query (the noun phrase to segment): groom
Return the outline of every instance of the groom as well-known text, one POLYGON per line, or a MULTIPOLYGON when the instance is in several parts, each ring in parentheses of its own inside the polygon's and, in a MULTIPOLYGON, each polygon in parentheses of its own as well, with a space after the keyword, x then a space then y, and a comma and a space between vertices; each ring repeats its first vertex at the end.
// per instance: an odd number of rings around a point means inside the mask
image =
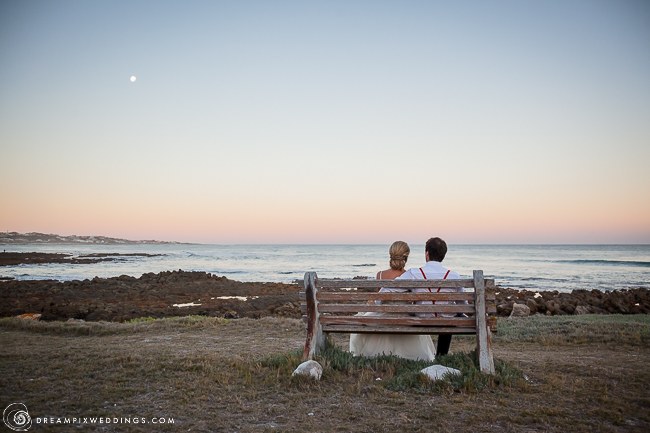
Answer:
MULTIPOLYGON (((444 267, 441 263, 445 257, 447 252, 447 245, 444 240, 437 237, 429 239, 426 243, 425 248, 425 254, 426 264, 420 268, 410 268, 403 274, 395 279, 460 279, 459 274, 444 267)), ((444 355, 448 353, 452 336, 451 334, 439 334, 436 350, 436 357, 439 355, 444 355)), ((415 289, 416 292, 423 292, 434 290, 441 292, 447 292, 462 291, 462 288, 455 289, 453 288, 442 288, 440 289, 415 289)), ((447 315, 439 313, 444 317, 453 317, 453 315, 447 315)), ((447 302, 442 301, 438 304, 443 304, 447 302)))

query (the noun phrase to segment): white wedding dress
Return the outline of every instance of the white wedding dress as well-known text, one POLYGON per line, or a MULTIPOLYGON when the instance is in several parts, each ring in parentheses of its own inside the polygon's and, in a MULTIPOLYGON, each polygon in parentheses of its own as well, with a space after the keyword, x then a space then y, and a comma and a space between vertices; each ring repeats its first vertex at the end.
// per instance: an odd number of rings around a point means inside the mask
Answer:
MULTIPOLYGON (((413 360, 422 360, 431 361, 435 359, 436 351, 431 336, 418 334, 351 334, 349 347, 352 354, 356 356, 362 356, 371 357, 381 355, 392 355, 413 360)), ((373 316, 382 315, 379 313, 369 312, 362 315, 367 316, 373 316)))

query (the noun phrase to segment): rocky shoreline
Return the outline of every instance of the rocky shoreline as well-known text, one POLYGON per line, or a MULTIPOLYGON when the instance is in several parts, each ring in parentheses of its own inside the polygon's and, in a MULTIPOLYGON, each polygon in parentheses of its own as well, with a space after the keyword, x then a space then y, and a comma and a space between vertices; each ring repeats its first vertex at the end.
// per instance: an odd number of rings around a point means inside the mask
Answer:
POLYGON ((27 253, 11 252, 0 252, 0 266, 9 266, 21 264, 34 264, 57 263, 80 264, 90 264, 109 261, 116 261, 120 260, 124 257, 151 257, 162 256, 162 254, 134 253, 95 253, 76 256, 65 253, 39 253, 31 252, 27 253))
MULTIPOLYGON (((0 317, 15 316, 27 313, 41 314, 41 320, 53 320, 122 321, 143 317, 163 317, 193 315, 201 315, 234 318, 243 317, 258 318, 266 316, 301 317, 298 285, 278 283, 245 283, 202 272, 178 271, 145 274, 138 278, 127 276, 63 282, 50 280, 40 281, 16 280, 0 282, 0 317)), ((551 315, 596 313, 601 314, 650 314, 650 291, 643 288, 605 292, 594 290, 576 290, 571 293, 547 292, 536 292, 498 287, 495 292, 497 300, 497 312, 499 316, 542 314, 551 315)))
POLYGON ((497 315, 502 316, 526 316, 536 314, 556 315, 587 314, 650 314, 650 290, 643 288, 610 291, 588 290, 574 290, 569 293, 563 293, 556 291, 543 291, 535 292, 527 290, 519 290, 504 288, 498 288, 496 292, 497 304, 497 315))
POLYGON ((236 318, 241 317, 257 318, 270 315, 300 317, 296 286, 278 283, 244 283, 202 272, 171 271, 145 274, 138 278, 127 276, 68 281, 63 282, 50 280, 31 281, 25 280, 15 280, 0 282, 0 317, 14 316, 26 313, 41 314, 41 320, 56 320, 79 319, 91 321, 122 321, 142 317, 165 317, 191 315, 201 315, 236 318))

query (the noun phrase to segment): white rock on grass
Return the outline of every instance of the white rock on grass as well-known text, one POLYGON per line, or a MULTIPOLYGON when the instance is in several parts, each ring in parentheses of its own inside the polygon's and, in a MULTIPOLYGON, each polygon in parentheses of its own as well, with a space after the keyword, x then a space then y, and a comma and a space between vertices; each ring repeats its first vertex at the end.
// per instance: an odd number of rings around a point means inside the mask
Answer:
POLYGON ((442 379, 448 374, 460 375, 462 373, 458 370, 453 368, 446 367, 441 365, 433 365, 428 367, 421 370, 421 373, 428 377, 430 380, 434 381, 442 379))
POLYGON ((317 362, 312 360, 308 360, 300 364, 295 370, 292 374, 292 376, 299 375, 304 375, 312 377, 316 380, 320 380, 323 370, 322 366, 317 362))

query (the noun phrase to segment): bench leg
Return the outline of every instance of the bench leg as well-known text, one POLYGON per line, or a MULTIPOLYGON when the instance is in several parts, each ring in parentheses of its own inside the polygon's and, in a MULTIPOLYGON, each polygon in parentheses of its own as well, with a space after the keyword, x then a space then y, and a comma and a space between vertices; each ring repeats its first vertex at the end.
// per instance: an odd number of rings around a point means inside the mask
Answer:
POLYGON ((327 334, 323 333, 318 323, 316 323, 312 331, 308 329, 308 335, 305 344, 303 352, 303 361, 313 359, 315 355, 319 354, 327 347, 328 343, 328 339, 327 334))
POLYGON ((495 370, 493 356, 491 346, 491 333, 490 328, 487 323, 487 317, 484 280, 482 271, 476 270, 474 273, 475 298, 477 339, 477 354, 479 361, 479 365, 480 369, 483 373, 494 374, 495 370))
POLYGON ((485 373, 491 374, 495 374, 495 369, 493 355, 491 345, 491 332, 488 326, 483 332, 477 333, 477 355, 479 359, 479 366, 481 371, 485 373))
POLYGON ((318 308, 317 293, 318 292, 316 283, 317 277, 316 272, 306 272, 304 280, 304 284, 306 293, 307 313, 308 320, 307 327, 307 336, 303 352, 303 360, 313 359, 314 356, 326 348, 327 341, 320 325, 318 308))
POLYGON ((452 338, 452 334, 439 334, 436 347, 436 357, 448 354, 452 338))

